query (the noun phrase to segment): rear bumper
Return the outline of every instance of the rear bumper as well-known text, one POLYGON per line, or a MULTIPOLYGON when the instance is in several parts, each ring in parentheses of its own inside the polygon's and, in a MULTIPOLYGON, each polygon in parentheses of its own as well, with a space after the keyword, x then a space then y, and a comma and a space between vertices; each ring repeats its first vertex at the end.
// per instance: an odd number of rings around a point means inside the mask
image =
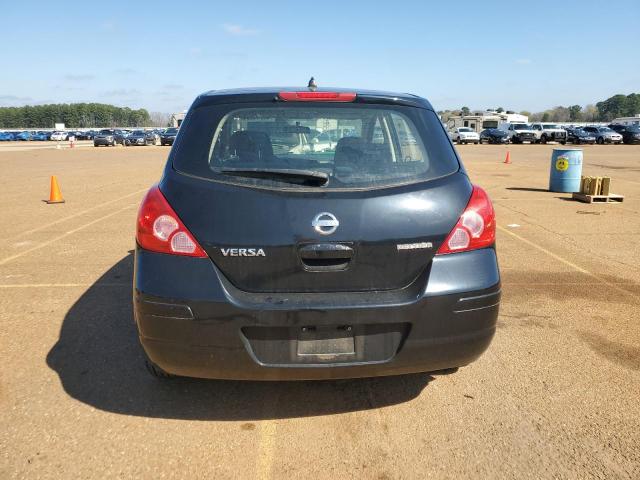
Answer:
POLYGON ((142 345, 150 359, 166 371, 178 375, 207 378, 267 380, 322 379, 348 378, 432 371, 466 365, 480 356, 487 348, 495 332, 500 298, 500 280, 495 252, 492 248, 434 258, 430 269, 412 285, 399 291, 367 293, 323 294, 256 294, 239 291, 225 279, 209 259, 197 259, 153 253, 136 248, 134 283, 134 314, 142 345), (354 352, 347 354, 323 355, 303 355, 299 346, 307 329, 344 329, 348 327, 354 339, 354 352))

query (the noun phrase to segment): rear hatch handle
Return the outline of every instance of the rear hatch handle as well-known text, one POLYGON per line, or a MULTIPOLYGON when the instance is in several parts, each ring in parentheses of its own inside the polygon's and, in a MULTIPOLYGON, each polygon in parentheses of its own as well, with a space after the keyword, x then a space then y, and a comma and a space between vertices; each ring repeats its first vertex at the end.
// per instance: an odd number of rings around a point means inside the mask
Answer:
POLYGON ((349 245, 337 243, 320 243, 318 244, 311 244, 305 245, 299 248, 299 256, 306 271, 338 271, 347 269, 354 255, 354 249, 349 245))

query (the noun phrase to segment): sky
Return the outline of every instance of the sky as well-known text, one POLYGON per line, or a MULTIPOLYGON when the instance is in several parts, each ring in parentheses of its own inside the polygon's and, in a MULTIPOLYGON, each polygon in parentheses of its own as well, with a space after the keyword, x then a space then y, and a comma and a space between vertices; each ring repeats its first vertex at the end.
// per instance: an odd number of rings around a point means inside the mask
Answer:
POLYGON ((291 85, 305 86, 312 75, 319 85, 375 89, 413 93, 428 98, 437 110, 467 107, 539 111, 559 105, 595 103, 616 94, 640 93, 640 0, 594 1, 590 0, 478 1, 297 1, 128 1, 84 2, 53 4, 49 1, 4 2, 0 10, 2 64, 0 68, 0 106, 51 103, 98 102, 168 113, 183 112, 200 92, 224 88, 291 85))

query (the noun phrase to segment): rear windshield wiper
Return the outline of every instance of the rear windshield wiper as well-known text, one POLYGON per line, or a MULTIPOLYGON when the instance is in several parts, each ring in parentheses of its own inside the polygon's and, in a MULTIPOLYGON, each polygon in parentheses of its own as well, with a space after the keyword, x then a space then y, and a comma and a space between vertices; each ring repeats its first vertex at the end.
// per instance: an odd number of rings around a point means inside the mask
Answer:
POLYGON ((219 171, 224 174, 228 174, 236 176, 240 176, 260 178, 272 178, 293 183, 301 183, 305 185, 315 185, 320 186, 325 185, 329 179, 329 174, 316 170, 294 169, 279 169, 257 168, 221 168, 219 171))

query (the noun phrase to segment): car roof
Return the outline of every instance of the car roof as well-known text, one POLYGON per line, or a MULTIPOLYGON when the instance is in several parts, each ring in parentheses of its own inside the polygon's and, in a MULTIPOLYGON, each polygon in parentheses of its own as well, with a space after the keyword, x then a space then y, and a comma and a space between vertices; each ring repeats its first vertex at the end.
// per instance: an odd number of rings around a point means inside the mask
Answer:
MULTIPOLYGON (((290 87, 283 87, 240 88, 236 89, 212 90, 201 94, 194 102, 194 107, 209 104, 234 103, 243 103, 273 101, 277 96, 279 92, 288 91, 309 91, 308 87, 290 87)), ((404 105, 413 106, 433 110, 431 104, 425 99, 414 94, 350 88, 334 88, 327 87, 315 89, 318 92, 355 92, 357 96, 355 103, 374 103, 404 105)))

